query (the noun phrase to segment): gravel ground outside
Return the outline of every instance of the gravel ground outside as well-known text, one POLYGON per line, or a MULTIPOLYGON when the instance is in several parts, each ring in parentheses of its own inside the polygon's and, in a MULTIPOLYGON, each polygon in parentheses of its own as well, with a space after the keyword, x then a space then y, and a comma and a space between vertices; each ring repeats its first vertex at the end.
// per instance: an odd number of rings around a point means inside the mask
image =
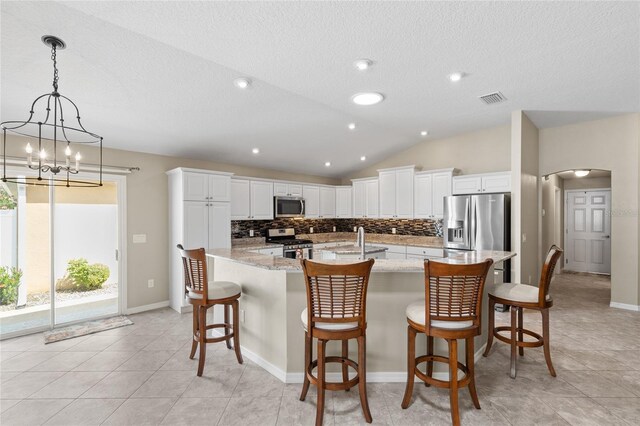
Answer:
MULTIPOLYGON (((79 292, 66 292, 56 291, 56 302, 58 303, 73 300, 81 299, 87 297, 101 295, 118 295, 118 283, 110 283, 104 285, 101 289, 79 292)), ((48 304, 50 300, 50 291, 45 292, 28 294, 26 307, 40 306, 41 305, 48 304)), ((0 305, 0 312, 4 312, 11 311, 16 309, 15 304, 8 305, 0 305)))

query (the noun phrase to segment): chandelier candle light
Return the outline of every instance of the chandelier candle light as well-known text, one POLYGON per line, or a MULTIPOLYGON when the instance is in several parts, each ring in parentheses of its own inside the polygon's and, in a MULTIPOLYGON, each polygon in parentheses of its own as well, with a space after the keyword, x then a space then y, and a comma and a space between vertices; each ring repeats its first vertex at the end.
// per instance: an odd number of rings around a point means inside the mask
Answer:
POLYGON ((86 130, 80 120, 79 110, 75 103, 58 92, 58 84, 57 51, 65 48, 66 44, 60 39, 54 36, 46 35, 42 37, 43 43, 51 48, 51 58, 53 62, 53 91, 40 96, 33 101, 29 114, 29 118, 25 121, 4 121, 0 123, 3 134, 3 149, 2 158, 3 166, 2 181, 43 186, 92 187, 102 186, 102 137, 86 130), (38 171, 37 177, 26 176, 12 177, 7 175, 7 132, 30 138, 37 144, 37 154, 34 160, 34 148, 29 141, 25 147, 27 168, 38 171), (72 146, 95 144, 99 146, 99 180, 86 180, 71 179, 71 175, 77 175, 80 171, 80 161, 82 157, 79 151, 72 149, 72 146), (71 125, 65 124, 64 108, 71 108, 71 112, 75 114, 76 123, 72 121, 71 125), (58 150, 64 146, 64 160, 60 160, 58 150), (41 108, 38 116, 37 107, 41 108), (46 160, 51 154, 51 161, 46 160))

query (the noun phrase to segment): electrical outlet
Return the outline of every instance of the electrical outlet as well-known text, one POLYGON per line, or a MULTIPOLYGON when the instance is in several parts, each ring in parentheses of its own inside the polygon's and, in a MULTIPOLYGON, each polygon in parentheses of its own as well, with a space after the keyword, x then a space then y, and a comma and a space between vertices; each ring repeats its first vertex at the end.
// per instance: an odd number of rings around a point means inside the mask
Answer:
POLYGON ((254 237, 254 230, 249 230, 249 235, 250 237, 254 237))
POLYGON ((132 238, 132 242, 137 244, 142 243, 146 243, 147 234, 133 234, 132 238))
POLYGON ((152 288, 155 286, 155 282, 154 279, 149 279, 148 282, 148 288, 152 288))
POLYGON ((547 214, 546 213, 545 209, 542 209, 542 215, 543 217, 547 214))
POLYGON ((312 234, 314 233, 314 228, 312 227, 309 228, 309 233, 312 234))
POLYGON ((396 234, 397 232, 397 228, 393 227, 391 230, 392 235, 393 234, 396 234))
POLYGON ((531 284, 532 282, 532 277, 530 274, 528 277, 528 283, 531 284))
POLYGON ((527 240, 527 238, 526 233, 523 233, 522 236, 522 241, 524 244, 527 240))
POLYGON ((357 232, 357 226, 354 226, 353 228, 353 232, 357 232))
POLYGON ((243 323, 245 322, 245 310, 243 310, 241 309, 239 313, 240 318, 240 322, 243 323))
POLYGON ((333 226, 333 232, 336 232, 336 226, 333 226))

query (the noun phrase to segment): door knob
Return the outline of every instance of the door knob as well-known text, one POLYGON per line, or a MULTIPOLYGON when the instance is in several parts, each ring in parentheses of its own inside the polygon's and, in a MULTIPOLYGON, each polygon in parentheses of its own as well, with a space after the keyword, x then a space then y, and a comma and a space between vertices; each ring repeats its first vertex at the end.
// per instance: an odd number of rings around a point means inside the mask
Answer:
POLYGON ((604 237, 603 235, 603 238, 607 238, 607 239, 611 237, 609 235, 605 235, 604 237))

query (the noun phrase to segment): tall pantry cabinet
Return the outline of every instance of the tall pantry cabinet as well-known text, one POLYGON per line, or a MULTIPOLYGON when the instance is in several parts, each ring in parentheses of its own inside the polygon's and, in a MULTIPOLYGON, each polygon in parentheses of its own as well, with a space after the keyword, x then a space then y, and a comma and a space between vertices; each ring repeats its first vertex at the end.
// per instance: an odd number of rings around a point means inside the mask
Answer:
POLYGON ((182 260, 176 247, 180 243, 187 249, 201 248, 210 249, 231 247, 231 215, 230 205, 231 179, 232 173, 212 172, 204 170, 177 168, 167 172, 169 193, 169 239, 170 243, 169 252, 170 276, 170 307, 181 313, 190 310, 191 306, 186 301, 184 294, 184 281, 182 260))

